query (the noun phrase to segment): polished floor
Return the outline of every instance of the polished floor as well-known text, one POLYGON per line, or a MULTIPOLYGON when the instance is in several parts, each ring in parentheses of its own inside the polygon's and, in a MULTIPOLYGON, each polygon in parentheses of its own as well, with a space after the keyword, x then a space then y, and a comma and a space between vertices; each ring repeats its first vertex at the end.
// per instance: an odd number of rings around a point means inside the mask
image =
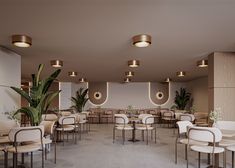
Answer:
MULTIPOLYGON (((101 124, 99 125, 91 125, 91 131, 87 134, 82 134, 82 140, 78 141, 78 144, 76 145, 71 142, 66 142, 64 146, 59 143, 58 148, 57 164, 53 164, 53 152, 49 152, 48 159, 45 163, 45 168, 182 168, 186 167, 186 163, 184 159, 184 147, 180 145, 178 155, 178 162, 177 166, 174 162, 174 150, 175 136, 177 136, 173 134, 173 129, 163 128, 157 128, 157 143, 151 142, 147 146, 145 142, 141 141, 133 143, 133 142, 126 141, 125 145, 122 145, 121 134, 119 132, 116 138, 116 141, 113 145, 112 138, 112 125, 101 124)), ((189 156, 190 163, 190 167, 197 167, 197 154, 193 152, 190 152, 190 158, 189 156)), ((40 156, 39 154, 35 154, 34 164, 34 168, 41 168, 40 156)), ((207 167, 206 160, 206 155, 202 155, 202 163, 201 167, 207 167)), ((231 167, 231 157, 229 152, 227 158, 228 167, 231 167)), ((141 139, 141 134, 137 132, 137 139, 141 139)), ((26 167, 28 164, 29 158, 26 158, 26 167)), ((130 138, 132 134, 127 134, 127 137, 130 138)), ((2 167, 2 159, 0 163, 2 167)))

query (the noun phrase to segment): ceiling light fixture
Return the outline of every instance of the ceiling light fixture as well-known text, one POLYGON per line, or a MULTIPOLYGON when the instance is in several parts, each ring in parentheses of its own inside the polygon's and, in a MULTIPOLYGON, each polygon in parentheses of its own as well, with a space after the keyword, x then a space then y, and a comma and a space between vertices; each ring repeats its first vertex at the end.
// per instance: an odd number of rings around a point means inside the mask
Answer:
POLYGON ((205 68, 203 67, 208 67, 208 60, 203 60, 205 59, 197 61, 197 66, 200 67, 205 68))
POLYGON ((32 44, 32 38, 28 36, 24 35, 12 35, 12 44, 18 47, 30 47, 32 44))
POLYGON ((146 34, 139 34, 141 35, 137 35, 132 38, 133 42, 133 46, 134 45, 137 47, 148 47, 151 43, 151 36, 146 34))
POLYGON ((52 67, 59 68, 63 66, 63 61, 59 60, 51 60, 50 62, 52 67))
POLYGON ((125 75, 128 77, 133 77, 134 76, 134 72, 132 71, 128 71, 124 73, 126 74, 125 75))
POLYGON ((68 75, 71 77, 76 77, 77 76, 77 72, 73 71, 70 71, 69 73, 68 71, 68 75))
POLYGON ((124 82, 127 83, 131 82, 131 79, 129 78, 124 78, 124 82))
POLYGON ((87 81, 86 78, 80 78, 79 81, 81 83, 83 83, 87 81))
POLYGON ((166 82, 168 83, 172 81, 171 78, 166 78, 165 81, 166 82))
POLYGON ((182 71, 180 71, 176 73, 178 77, 184 77, 186 74, 186 72, 182 71))
POLYGON ((128 62, 128 66, 132 68, 134 68, 140 66, 140 61, 138 60, 129 60, 128 62))

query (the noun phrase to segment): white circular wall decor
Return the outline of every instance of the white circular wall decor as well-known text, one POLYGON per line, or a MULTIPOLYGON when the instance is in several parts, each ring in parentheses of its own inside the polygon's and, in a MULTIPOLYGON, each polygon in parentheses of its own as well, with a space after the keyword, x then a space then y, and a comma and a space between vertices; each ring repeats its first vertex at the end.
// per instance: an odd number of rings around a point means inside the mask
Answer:
POLYGON ((164 93, 159 91, 156 93, 156 98, 160 100, 164 98, 164 93))
POLYGON ((102 95, 101 92, 95 92, 94 94, 94 98, 98 100, 101 99, 102 95))

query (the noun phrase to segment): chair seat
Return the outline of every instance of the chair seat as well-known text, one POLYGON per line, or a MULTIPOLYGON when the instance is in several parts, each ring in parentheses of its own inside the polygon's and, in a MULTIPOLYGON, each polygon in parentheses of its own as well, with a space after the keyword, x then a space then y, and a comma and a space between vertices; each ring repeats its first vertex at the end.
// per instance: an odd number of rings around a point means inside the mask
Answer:
MULTIPOLYGON (((192 140, 190 140, 189 143, 189 145, 198 145, 207 146, 208 144, 209 143, 203 142, 192 140)), ((183 144, 187 145, 188 143, 188 139, 186 138, 184 139, 180 139, 179 143, 180 142, 182 144, 183 144)))
POLYGON ((7 136, 3 136, 1 137, 0 138, 0 144, 6 144, 10 142, 9 137, 7 136))
POLYGON ((161 119, 169 121, 173 121, 177 119, 173 118, 166 118, 164 117, 161 119))
POLYGON ((231 146, 228 146, 226 149, 230 151, 235 151, 235 145, 231 146))
MULTIPOLYGON (((192 146, 191 147, 191 148, 193 151, 205 153, 213 153, 213 147, 211 146, 198 146, 194 145, 192 146)), ((222 147, 215 147, 214 153, 223 153, 224 152, 224 148, 222 147)))
POLYGON ((151 126, 147 126, 147 127, 143 125, 144 126, 137 126, 136 129, 139 130, 153 130, 155 128, 151 126))
POLYGON ((219 146, 224 147, 235 145, 235 140, 227 139, 223 139, 219 142, 219 146))
POLYGON ((62 130, 66 131, 70 131, 74 130, 75 126, 73 125, 66 125, 64 126, 62 127, 64 128, 60 127, 56 128, 57 131, 64 131, 62 130))
MULTIPOLYGON (((41 146, 35 143, 32 144, 20 146, 17 147, 17 153, 24 153, 36 151, 41 149, 41 146)), ((7 151, 11 153, 16 153, 16 148, 12 146, 12 147, 7 148, 7 151)))
POLYGON ((83 120, 78 122, 80 123, 78 124, 84 124, 88 122, 87 120, 83 120))
POLYGON ((126 125, 125 127, 123 126, 117 126, 116 129, 119 130, 133 130, 133 127, 126 125))

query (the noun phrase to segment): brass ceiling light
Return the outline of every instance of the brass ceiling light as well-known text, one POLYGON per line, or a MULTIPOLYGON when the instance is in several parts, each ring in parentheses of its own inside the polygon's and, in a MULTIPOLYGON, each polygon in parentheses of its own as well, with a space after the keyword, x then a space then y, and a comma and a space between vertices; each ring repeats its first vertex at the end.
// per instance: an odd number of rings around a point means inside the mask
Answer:
POLYGON ((124 78, 124 82, 127 83, 131 82, 131 79, 127 77, 128 78, 124 78))
POLYGON ((12 35, 12 44, 18 47, 30 47, 32 44, 32 38, 28 36, 24 35, 12 35))
POLYGON ((186 74, 186 72, 184 71, 180 71, 176 73, 178 77, 184 77, 186 74))
POLYGON ((52 67, 59 68, 63 66, 63 61, 59 60, 51 60, 50 62, 52 67))
POLYGON ((128 77, 133 77, 134 76, 134 72, 132 71, 128 71, 124 73, 126 74, 125 75, 128 77))
POLYGON ((132 68, 134 68, 140 66, 140 61, 138 60, 129 60, 128 62, 128 66, 132 68))
POLYGON ((137 35, 132 38, 133 44, 134 46, 139 47, 148 47, 151 43, 151 36, 146 34, 139 34, 141 35, 137 35))
POLYGON ((77 72, 73 71, 70 71, 69 73, 68 71, 68 75, 71 77, 76 77, 77 76, 77 72))
POLYGON ((87 79, 85 78, 80 78, 79 81, 81 83, 83 83, 87 81, 87 79))
POLYGON ((165 82, 169 83, 170 81, 171 83, 172 79, 168 77, 168 78, 165 79, 165 82))
POLYGON ((208 60, 203 60, 205 59, 197 61, 197 66, 200 67, 205 68, 203 67, 208 67, 208 60))

